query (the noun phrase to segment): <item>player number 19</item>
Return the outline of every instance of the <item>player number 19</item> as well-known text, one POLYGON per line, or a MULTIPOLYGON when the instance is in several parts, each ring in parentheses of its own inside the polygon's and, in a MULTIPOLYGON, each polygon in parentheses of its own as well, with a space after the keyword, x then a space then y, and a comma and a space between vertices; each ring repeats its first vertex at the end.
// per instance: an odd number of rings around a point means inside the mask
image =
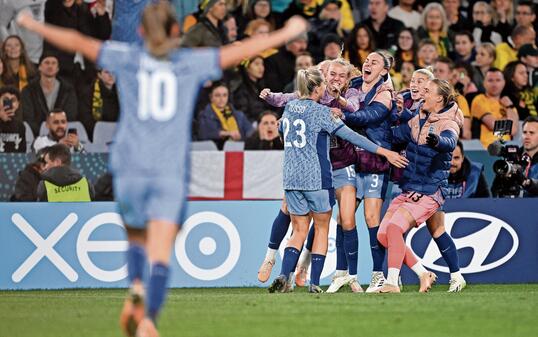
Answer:
POLYGON ((158 70, 151 73, 145 71, 141 71, 137 74, 139 89, 139 99, 138 116, 140 120, 147 120, 151 118, 157 121, 163 122, 171 119, 174 115, 177 109, 177 80, 175 76, 172 72, 158 70))

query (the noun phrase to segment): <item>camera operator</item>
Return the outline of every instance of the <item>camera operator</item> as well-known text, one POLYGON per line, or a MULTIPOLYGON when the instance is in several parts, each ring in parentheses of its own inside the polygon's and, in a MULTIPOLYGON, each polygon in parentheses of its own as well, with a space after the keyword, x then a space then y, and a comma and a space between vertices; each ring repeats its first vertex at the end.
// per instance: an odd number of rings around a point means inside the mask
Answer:
POLYGON ((523 154, 528 156, 530 160, 528 165, 524 172, 526 178, 522 184, 525 190, 524 197, 538 197, 538 117, 534 116, 530 116, 523 122, 523 143, 522 148, 523 154))

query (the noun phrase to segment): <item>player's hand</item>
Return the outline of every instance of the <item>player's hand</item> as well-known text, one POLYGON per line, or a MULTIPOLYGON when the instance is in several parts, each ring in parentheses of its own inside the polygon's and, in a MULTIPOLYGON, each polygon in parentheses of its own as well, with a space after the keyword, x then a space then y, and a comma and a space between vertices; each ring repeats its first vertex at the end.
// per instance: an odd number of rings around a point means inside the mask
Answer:
POLYGON ((261 99, 266 100, 266 99, 271 92, 272 91, 268 88, 264 88, 260 93, 259 96, 261 99))
POLYGON ((343 113, 341 109, 337 108, 331 108, 330 110, 334 118, 339 118, 341 119, 343 115, 343 113))
POLYGON ((299 35, 305 32, 309 29, 309 25, 307 21, 303 18, 297 15, 294 16, 287 20, 283 29, 284 29, 287 34, 294 38, 299 35))
POLYGON ((438 145, 439 141, 439 136, 433 133, 429 133, 426 138, 427 145, 433 148, 434 148, 438 145))
POLYGON ((32 16, 29 11, 30 10, 24 10, 20 12, 20 14, 16 17, 16 21, 19 26, 32 30, 32 26, 36 23, 37 23, 32 16))
POLYGON ((388 150, 385 151, 387 152, 383 154, 392 165, 399 168, 405 168, 409 163, 408 159, 405 157, 396 152, 388 150))

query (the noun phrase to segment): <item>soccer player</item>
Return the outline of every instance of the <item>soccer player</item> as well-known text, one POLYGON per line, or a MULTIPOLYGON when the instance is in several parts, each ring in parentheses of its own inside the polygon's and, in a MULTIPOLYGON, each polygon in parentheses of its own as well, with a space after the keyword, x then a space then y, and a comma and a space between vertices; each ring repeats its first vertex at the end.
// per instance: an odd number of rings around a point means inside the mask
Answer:
MULTIPOLYGON (((441 206, 439 210, 426 221, 427 228, 449 268, 450 274, 449 288, 447 292, 460 292, 465 288, 466 282, 460 271, 459 264, 459 259, 456 247, 450 235, 446 232, 444 224, 445 214, 441 206)), ((406 123, 412 118, 418 114, 423 103, 423 99, 424 89, 430 80, 434 79, 434 74, 427 68, 425 69, 419 69, 414 72, 411 80, 410 91, 410 95, 405 94, 397 97, 400 107, 400 123, 406 123), (406 102, 403 96, 410 96, 406 102)), ((393 196, 396 190, 393 189, 393 196)), ((392 186, 397 186, 397 182, 392 186)))
POLYGON ((334 202, 334 194, 331 165, 329 159, 330 136, 334 135, 364 149, 384 156, 397 167, 403 167, 408 163, 405 158, 373 143, 366 138, 355 133, 345 126, 341 120, 333 117, 329 108, 318 103, 325 92, 325 84, 321 73, 316 67, 298 71, 297 78, 297 86, 300 98, 287 103, 280 125, 280 130, 283 135, 284 149, 283 182, 286 200, 292 221, 293 233, 285 250, 281 272, 269 288, 270 292, 287 292, 291 290, 292 276, 309 229, 309 213, 314 219, 315 234, 312 250, 312 264, 309 291, 315 293, 322 292, 319 282, 325 259, 328 242, 328 228, 334 202))
POLYGON ((437 79, 429 80, 424 90, 424 102, 418 114, 406 123, 399 126, 393 130, 393 142, 407 144, 406 154, 411 164, 405 169, 400 183, 403 191, 397 198, 392 201, 383 219, 377 236, 380 243, 388 249, 388 273, 387 278, 379 292, 386 293, 399 293, 398 280, 402 262, 412 269, 420 278, 420 292, 427 292, 436 280, 436 275, 426 270, 414 255, 410 248, 406 246, 403 236, 411 227, 419 225, 435 214, 438 209, 444 202, 451 159, 463 121, 463 115, 455 101, 455 96, 452 86, 446 81, 437 79))
POLYGON ((167 1, 158 1, 147 6, 142 17, 141 30, 145 45, 131 45, 119 42, 102 42, 82 35, 77 32, 39 23, 26 14, 19 16, 18 21, 20 25, 41 35, 51 43, 67 51, 80 53, 103 68, 112 70, 117 78, 121 101, 121 117, 111 153, 111 169, 114 176, 115 192, 126 227, 129 244, 127 254, 128 276, 131 285, 130 294, 126 300, 120 319, 124 332, 130 336, 157 336, 156 319, 164 302, 169 271, 169 257, 183 216, 187 191, 188 163, 192 116, 198 90, 206 80, 220 78, 222 68, 229 67, 268 48, 277 46, 305 31, 307 26, 303 19, 291 18, 284 28, 271 34, 263 39, 247 40, 240 45, 228 46, 218 49, 178 49, 179 27, 175 14, 167 1), (143 272, 145 268, 146 254, 151 266, 147 289, 144 295, 143 272))

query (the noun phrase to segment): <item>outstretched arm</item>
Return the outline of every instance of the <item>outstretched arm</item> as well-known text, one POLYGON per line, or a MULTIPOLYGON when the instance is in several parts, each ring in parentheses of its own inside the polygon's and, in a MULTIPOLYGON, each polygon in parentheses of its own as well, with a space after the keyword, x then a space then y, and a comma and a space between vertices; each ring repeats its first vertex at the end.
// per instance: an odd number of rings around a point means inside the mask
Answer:
POLYGON ((307 30, 308 26, 307 21, 299 17, 293 17, 289 19, 284 27, 272 33, 267 37, 262 39, 258 38, 250 38, 243 41, 239 44, 227 45, 221 48, 220 57, 220 64, 223 69, 227 68, 236 64, 242 60, 256 55, 267 49, 277 47, 294 38, 307 30))
POLYGON ((46 40, 57 47, 65 51, 74 53, 78 52, 91 61, 96 62, 101 46, 102 42, 96 39, 84 35, 75 30, 62 28, 52 25, 39 22, 35 20, 27 13, 23 12, 17 17, 17 23, 21 26, 42 36, 46 40))

